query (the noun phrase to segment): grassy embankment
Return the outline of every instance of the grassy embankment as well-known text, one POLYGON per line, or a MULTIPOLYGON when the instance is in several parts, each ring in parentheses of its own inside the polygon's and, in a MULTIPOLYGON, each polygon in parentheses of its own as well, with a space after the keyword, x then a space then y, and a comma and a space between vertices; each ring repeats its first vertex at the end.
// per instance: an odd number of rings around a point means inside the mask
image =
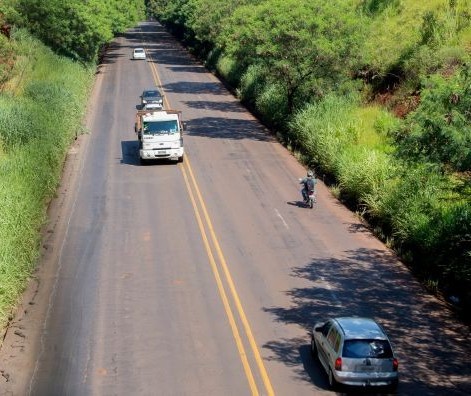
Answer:
POLYGON ((2 87, 0 94, 0 327, 4 327, 13 313, 13 308, 25 287, 27 279, 32 276, 39 253, 40 241, 39 231, 46 221, 46 204, 55 195, 67 149, 77 133, 82 133, 82 123, 88 96, 93 80, 93 69, 55 54, 24 30, 15 30, 10 41, 3 38, 0 44, 0 51, 4 56, 2 64, 7 64, 8 57, 14 58, 13 66, 2 70, 2 87))

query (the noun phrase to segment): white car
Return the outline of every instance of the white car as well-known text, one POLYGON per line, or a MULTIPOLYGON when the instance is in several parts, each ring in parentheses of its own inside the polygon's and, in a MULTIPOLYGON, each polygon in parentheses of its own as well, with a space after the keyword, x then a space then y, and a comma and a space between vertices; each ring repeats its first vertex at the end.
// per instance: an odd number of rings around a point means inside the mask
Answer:
POLYGON ((137 48, 133 50, 133 54, 132 59, 137 60, 139 59, 144 60, 146 59, 146 54, 144 49, 142 48, 137 48))

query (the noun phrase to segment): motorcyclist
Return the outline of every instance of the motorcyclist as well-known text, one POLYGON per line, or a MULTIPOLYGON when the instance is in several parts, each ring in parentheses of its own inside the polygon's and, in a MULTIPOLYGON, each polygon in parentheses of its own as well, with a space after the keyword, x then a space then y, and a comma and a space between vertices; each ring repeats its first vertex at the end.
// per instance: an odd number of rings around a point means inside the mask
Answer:
POLYGON ((303 201, 306 202, 308 201, 308 192, 311 191, 315 191, 315 186, 317 183, 317 179, 316 179, 313 171, 308 169, 306 177, 302 179, 300 179, 300 184, 303 184, 303 188, 301 191, 303 197, 303 201))

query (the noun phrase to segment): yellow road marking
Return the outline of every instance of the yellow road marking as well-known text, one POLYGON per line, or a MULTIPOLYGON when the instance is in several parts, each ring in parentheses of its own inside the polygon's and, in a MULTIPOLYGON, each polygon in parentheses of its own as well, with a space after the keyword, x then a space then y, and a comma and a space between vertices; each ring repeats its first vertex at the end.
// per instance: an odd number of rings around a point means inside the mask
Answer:
POLYGON ((274 391, 256 343, 249 323, 244 311, 237 292, 220 245, 217 238, 203 199, 192 170, 188 156, 186 157, 185 163, 189 173, 203 212, 206 222, 222 268, 224 273, 235 304, 244 328, 248 340, 258 367, 268 395, 274 395, 274 391))
POLYGON ((181 167, 185 182, 195 214, 197 221, 203 240, 204 244, 218 288, 223 304, 225 310, 228 318, 244 369, 246 375, 253 395, 259 395, 255 382, 240 335, 234 316, 230 307, 229 301, 222 282, 207 236, 202 219, 197 206, 188 178, 185 168, 181 167))
MULTIPOLYGON (((152 61, 152 57, 150 57, 151 62, 149 62, 151 70, 151 72, 154 78, 154 82, 155 80, 157 82, 157 86, 162 90, 163 90, 162 85, 159 74, 157 70, 156 66, 152 61)), ((163 98, 166 110, 167 109, 171 109, 170 104, 166 96, 165 94, 163 98)))
MULTIPOLYGON (((185 153, 185 160, 183 166, 180 166, 195 214, 203 241, 217 285, 233 334, 245 372, 247 378, 253 395, 259 394, 241 337, 221 277, 214 255, 211 248, 205 228, 191 185, 193 185, 199 203, 202 209, 204 218, 221 266, 231 293, 232 297, 256 362, 267 393, 270 396, 275 394, 247 318, 242 306, 226 261, 219 243, 194 174, 187 153, 185 153), (190 177, 191 183, 188 177, 188 173, 190 177)), ((153 62, 149 62, 153 77, 159 87, 163 90, 162 85, 156 66, 153 62)), ((164 101, 167 108, 171 108, 168 99, 164 95, 164 101)))

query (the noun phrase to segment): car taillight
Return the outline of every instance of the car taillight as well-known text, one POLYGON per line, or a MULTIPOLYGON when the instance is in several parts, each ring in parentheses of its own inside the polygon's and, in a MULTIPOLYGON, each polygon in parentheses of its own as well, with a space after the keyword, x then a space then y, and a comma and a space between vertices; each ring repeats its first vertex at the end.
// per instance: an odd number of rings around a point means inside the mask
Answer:
POLYGON ((399 364, 397 359, 395 357, 393 360, 393 371, 398 371, 398 366, 399 364))
POLYGON ((338 357, 335 362, 335 370, 340 371, 342 370, 342 358, 340 357, 338 357))

